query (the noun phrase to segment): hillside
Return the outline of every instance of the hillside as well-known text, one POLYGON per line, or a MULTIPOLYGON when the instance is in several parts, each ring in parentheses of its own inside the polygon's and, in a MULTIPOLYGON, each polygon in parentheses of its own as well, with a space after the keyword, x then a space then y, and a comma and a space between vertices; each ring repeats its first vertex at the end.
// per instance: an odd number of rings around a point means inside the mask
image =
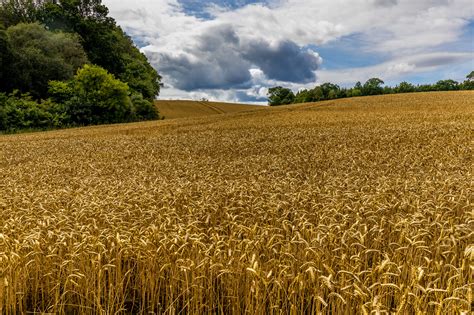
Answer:
POLYGON ((165 100, 154 101, 161 116, 167 119, 204 116, 209 115, 247 111, 255 109, 263 109, 267 107, 253 105, 239 104, 217 102, 197 101, 187 101, 165 100))
POLYGON ((0 309, 3 315, 34 312, 61 313, 127 313, 316 314, 387 313, 410 314, 455 314, 470 311, 473 254, 471 209, 473 92, 440 92, 354 98, 217 115, 53 131, 49 132, 0 136, 0 263, 2 270, 0 281, 0 309))

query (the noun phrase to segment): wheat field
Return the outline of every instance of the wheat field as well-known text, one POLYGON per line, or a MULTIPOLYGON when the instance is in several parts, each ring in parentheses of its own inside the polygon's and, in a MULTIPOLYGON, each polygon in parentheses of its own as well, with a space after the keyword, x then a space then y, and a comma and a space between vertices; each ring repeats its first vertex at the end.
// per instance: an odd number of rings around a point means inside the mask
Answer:
POLYGON ((311 104, 295 105, 231 114, 4 136, 0 136, 0 313, 108 314, 471 314, 473 302, 474 240, 474 219, 472 207, 472 131, 474 92, 444 92, 355 98, 311 104))
POLYGON ((227 103, 203 101, 192 101, 170 100, 160 100, 155 102, 155 104, 161 116, 165 119, 170 119, 194 117, 205 116, 210 115, 241 112, 258 109, 265 109, 265 107, 254 105, 227 103))

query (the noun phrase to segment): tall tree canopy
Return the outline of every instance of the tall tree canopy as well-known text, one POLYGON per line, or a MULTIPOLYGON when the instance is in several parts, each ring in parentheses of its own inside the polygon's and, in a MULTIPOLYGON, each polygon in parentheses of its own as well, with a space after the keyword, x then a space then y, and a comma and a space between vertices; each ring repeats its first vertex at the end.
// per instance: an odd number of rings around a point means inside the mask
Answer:
POLYGON ((86 55, 79 42, 77 36, 60 32, 54 33, 47 30, 38 23, 26 24, 21 23, 14 26, 9 27, 6 32, 6 38, 10 51, 9 57, 13 59, 5 66, 10 67, 9 77, 4 77, 4 84, 1 84, 1 89, 8 92, 14 89, 17 89, 24 93, 29 92, 34 98, 46 98, 48 90, 48 82, 51 80, 67 80, 73 77, 78 68, 88 62, 86 55))
POLYGON ((365 84, 363 85, 362 90, 362 94, 365 95, 376 95, 383 94, 383 89, 382 85, 384 84, 384 81, 378 78, 372 78, 368 80, 367 80, 365 84))
POLYGON ((4 29, 0 28, 0 82, 4 82, 6 84, 0 86, 0 91, 2 88, 7 89, 6 85, 7 81, 11 76, 13 70, 12 65, 14 59, 13 54, 9 40, 7 34, 4 29))
POLYGON ((0 132, 8 132, 28 128, 54 128, 70 126, 155 119, 159 118, 158 113, 153 101, 159 93, 161 77, 130 39, 108 14, 108 8, 99 0, 0 0, 0 132))
POLYGON ((295 99, 295 96, 291 89, 280 87, 282 86, 278 86, 276 87, 270 88, 268 92, 268 97, 269 105, 273 106, 278 105, 285 105, 293 103, 295 99))
POLYGON ((108 14, 109 12, 106 6, 102 4, 101 0, 0 0, 0 23, 7 27, 17 24, 21 22, 25 23, 38 22, 46 26, 48 30, 75 33, 79 35, 79 40, 85 51, 90 62, 102 67, 119 79, 129 84, 132 91, 142 94, 144 98, 151 101, 159 94, 161 77, 130 39, 108 14))

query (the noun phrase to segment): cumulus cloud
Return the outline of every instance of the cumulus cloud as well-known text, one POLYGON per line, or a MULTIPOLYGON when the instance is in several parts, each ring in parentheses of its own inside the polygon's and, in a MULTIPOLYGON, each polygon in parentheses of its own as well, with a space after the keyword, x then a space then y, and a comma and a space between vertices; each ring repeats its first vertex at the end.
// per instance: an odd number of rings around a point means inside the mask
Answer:
POLYGON ((249 71, 250 63, 242 57, 239 50, 240 44, 240 40, 231 26, 227 25, 212 26, 208 31, 198 36, 183 52, 165 51, 157 51, 150 53, 151 59, 155 63, 161 65, 160 69, 169 79, 173 86, 183 90, 189 91, 199 89, 212 89, 219 88, 224 89, 228 88, 249 87, 251 76, 249 71))
POLYGON ((375 77, 380 77, 387 81, 397 79, 407 74, 412 74, 433 71, 443 66, 460 64, 474 60, 474 52, 469 53, 436 53, 420 54, 397 58, 374 66, 353 68, 329 71, 325 70, 321 70, 319 74, 321 81, 338 82, 342 84, 352 84, 358 81, 365 81, 370 78, 375 77))
POLYGON ((270 79, 298 83, 314 82, 316 78, 315 72, 320 64, 322 60, 317 53, 309 49, 303 49, 293 42, 288 40, 274 43, 270 43, 263 40, 254 40, 243 47, 243 56, 260 69, 270 79))
MULTIPOLYGON (((421 72, 458 61, 458 57, 447 51, 435 58, 433 54, 437 47, 456 41, 473 18, 472 0, 311 0, 269 0, 263 1, 241 0, 214 0, 206 2, 194 0, 137 0, 132 3, 128 1, 104 0, 111 13, 131 36, 138 39, 152 63, 164 77, 165 85, 174 93, 205 93, 229 100, 242 95, 256 96, 255 91, 279 83, 291 86, 312 85, 330 78, 338 84, 348 79, 342 73, 360 77, 371 74, 382 77, 388 75, 392 77, 408 73, 421 72), (307 49, 335 43, 342 38, 358 34, 357 46, 352 48, 354 55, 361 51, 385 56, 386 61, 375 66, 328 71, 323 69, 325 56, 317 53, 318 49, 307 49)), ((162 96, 168 93, 163 89, 162 96)))
POLYGON ((180 52, 159 49, 155 50, 153 46, 145 49, 153 63, 160 65, 160 71, 167 76, 170 82, 175 87, 187 91, 199 89, 229 89, 250 88, 252 81, 251 69, 258 69, 267 79, 299 83, 314 82, 316 77, 315 72, 322 61, 317 53, 309 49, 304 49, 293 42, 288 40, 284 41, 269 42, 262 38, 240 38, 232 25, 228 24, 211 25, 204 33, 198 35, 180 52))

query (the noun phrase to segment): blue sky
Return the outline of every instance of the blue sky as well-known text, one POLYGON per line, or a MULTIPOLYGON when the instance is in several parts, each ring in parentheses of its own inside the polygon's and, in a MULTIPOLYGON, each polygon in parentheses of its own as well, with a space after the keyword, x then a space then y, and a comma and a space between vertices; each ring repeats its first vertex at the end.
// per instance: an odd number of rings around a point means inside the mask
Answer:
POLYGON ((293 89, 310 88, 327 81, 350 87, 357 81, 364 81, 371 77, 379 77, 392 86, 404 80, 420 84, 450 78, 460 81, 474 68, 474 2, 470 0, 303 0, 212 0, 208 1, 192 0, 104 0, 112 15, 148 57, 150 61, 163 77, 164 85, 160 98, 177 99, 196 99, 204 97, 212 100, 246 102, 265 102, 268 88, 279 84, 293 89))

